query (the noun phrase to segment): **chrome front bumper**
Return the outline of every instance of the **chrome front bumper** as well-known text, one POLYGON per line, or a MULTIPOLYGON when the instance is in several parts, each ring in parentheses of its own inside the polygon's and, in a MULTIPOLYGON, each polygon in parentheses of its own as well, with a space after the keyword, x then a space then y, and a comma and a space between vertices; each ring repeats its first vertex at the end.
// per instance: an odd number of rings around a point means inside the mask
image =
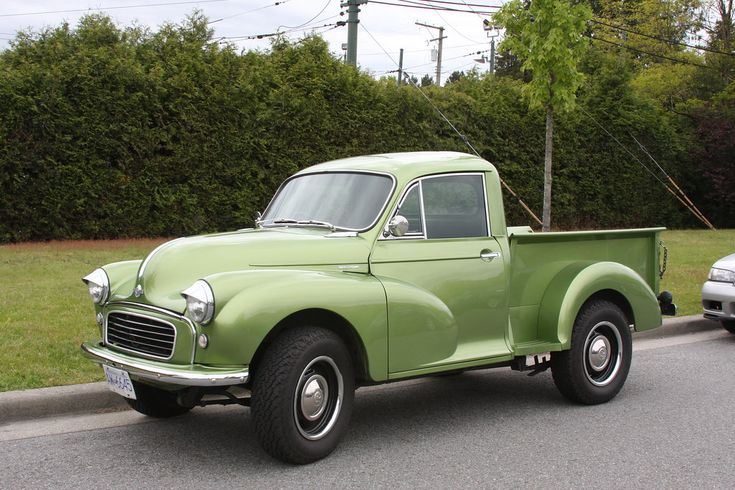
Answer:
POLYGON ((85 343, 81 345, 83 354, 95 362, 112 366, 123 370, 140 379, 185 386, 229 386, 247 383, 249 377, 249 369, 245 367, 231 368, 220 368, 198 365, 176 365, 142 359, 113 351, 99 344, 85 343))

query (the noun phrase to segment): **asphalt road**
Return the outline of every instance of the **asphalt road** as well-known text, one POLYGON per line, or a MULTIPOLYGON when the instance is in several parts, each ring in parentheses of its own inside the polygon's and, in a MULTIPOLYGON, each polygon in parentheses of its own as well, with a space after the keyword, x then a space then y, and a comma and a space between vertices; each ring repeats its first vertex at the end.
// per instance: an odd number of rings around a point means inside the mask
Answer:
POLYGON ((735 336, 716 328, 705 332, 666 339, 638 338, 631 371, 623 391, 610 403, 593 407, 572 405, 559 395, 548 372, 532 377, 505 369, 470 372, 456 377, 430 378, 358 390, 351 428, 336 452, 323 461, 301 468, 282 464, 264 454, 253 439, 249 410, 239 407, 212 407, 196 409, 182 418, 154 422, 132 411, 42 420, 0 427, 0 488, 321 488, 325 487, 394 488, 504 488, 514 486, 534 488, 594 487, 657 488, 735 488, 735 336))

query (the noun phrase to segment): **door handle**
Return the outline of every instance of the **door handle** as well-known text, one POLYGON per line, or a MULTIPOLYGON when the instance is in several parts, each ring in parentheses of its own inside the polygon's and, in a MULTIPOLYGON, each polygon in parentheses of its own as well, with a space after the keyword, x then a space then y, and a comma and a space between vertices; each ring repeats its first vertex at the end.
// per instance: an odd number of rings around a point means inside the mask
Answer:
POLYGON ((481 251, 480 256, 482 260, 487 262, 491 261, 496 258, 500 257, 500 253, 498 252, 493 252, 489 250, 486 249, 481 251))

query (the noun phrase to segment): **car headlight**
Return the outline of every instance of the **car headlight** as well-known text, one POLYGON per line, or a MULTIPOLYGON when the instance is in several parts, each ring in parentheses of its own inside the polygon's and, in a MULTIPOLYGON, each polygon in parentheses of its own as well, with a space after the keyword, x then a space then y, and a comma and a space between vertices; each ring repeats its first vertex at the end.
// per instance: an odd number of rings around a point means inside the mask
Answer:
POLYGON ((735 272, 724 269, 712 268, 709 273, 708 279, 712 281, 721 282, 728 282, 735 283, 735 272))
POLYGON ((192 320, 201 324, 205 324, 209 322, 214 315, 215 308, 213 291, 207 282, 203 280, 197 280, 194 284, 181 293, 186 300, 187 304, 187 310, 192 320))
POLYGON ((110 289, 109 279, 104 269, 98 268, 88 275, 81 279, 88 287, 89 294, 92 300, 96 304, 100 304, 105 302, 108 297, 110 289))

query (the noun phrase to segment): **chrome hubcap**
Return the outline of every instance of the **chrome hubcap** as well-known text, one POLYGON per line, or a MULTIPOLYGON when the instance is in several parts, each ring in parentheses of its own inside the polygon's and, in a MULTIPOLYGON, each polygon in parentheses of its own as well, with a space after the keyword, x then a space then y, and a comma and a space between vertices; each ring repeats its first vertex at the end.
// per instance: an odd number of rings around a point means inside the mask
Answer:
POLYGON ((331 430, 339 418, 344 394, 344 384, 342 374, 333 359, 327 356, 319 356, 307 364, 298 380, 294 395, 293 408, 294 420, 299 433, 308 440, 317 440, 326 436, 331 430))
POLYGON ((612 323, 604 320, 593 327, 585 340, 583 366, 586 377, 595 386, 602 387, 611 383, 617 375, 622 364, 623 348, 622 339, 618 328, 612 323))
POLYGON ((607 366, 610 360, 610 342, 605 336, 599 335, 590 342, 588 355, 590 363, 590 367, 597 372, 604 370, 607 366))
POLYGON ((303 417, 312 422, 320 417, 324 411, 329 394, 329 388, 326 380, 322 375, 315 374, 306 381, 302 390, 301 399, 301 410, 303 417))

